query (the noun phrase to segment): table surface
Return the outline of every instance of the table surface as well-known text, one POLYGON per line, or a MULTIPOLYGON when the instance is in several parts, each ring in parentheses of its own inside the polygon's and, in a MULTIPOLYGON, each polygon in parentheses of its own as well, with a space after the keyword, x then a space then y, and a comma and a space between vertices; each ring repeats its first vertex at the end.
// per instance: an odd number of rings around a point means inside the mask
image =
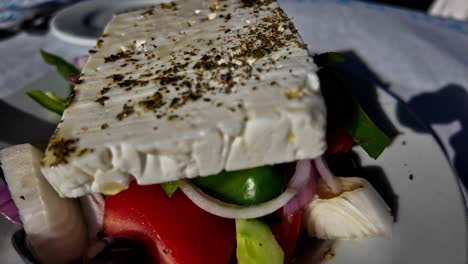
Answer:
MULTIPOLYGON (((458 173, 462 182, 468 183, 468 111, 468 54, 465 49, 468 45, 468 23, 430 17, 424 13, 355 1, 339 0, 279 0, 287 13, 293 17, 299 31, 313 53, 332 51, 344 52, 348 63, 352 64, 356 75, 365 82, 382 87, 399 98, 409 106, 412 111, 430 127, 444 149, 449 160, 458 173)), ((77 56, 86 54, 89 47, 82 47, 62 42, 49 33, 37 34, 18 33, 0 41, 0 104, 2 98, 35 81, 54 69, 44 64, 37 51, 42 48, 71 60, 77 56)))

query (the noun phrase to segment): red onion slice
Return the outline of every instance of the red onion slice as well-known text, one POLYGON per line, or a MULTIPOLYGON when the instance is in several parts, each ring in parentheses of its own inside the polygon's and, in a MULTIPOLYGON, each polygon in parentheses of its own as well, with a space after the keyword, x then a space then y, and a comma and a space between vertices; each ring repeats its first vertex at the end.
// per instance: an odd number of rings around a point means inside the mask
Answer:
POLYGON ((73 62, 74 66, 78 68, 79 70, 83 69, 83 68, 87 62, 89 57, 90 56, 77 56, 79 57, 75 57, 73 62))
POLYGON ((296 162, 296 164, 295 171, 293 176, 290 180, 288 184, 288 187, 294 188, 298 190, 302 188, 303 186, 307 181, 310 176, 310 172, 312 168, 312 165, 311 160, 301 160, 296 162))
POLYGON ((12 199, 10 192, 7 185, 4 182, 0 181, 0 214, 2 215, 8 220, 16 224, 22 225, 22 222, 19 216, 18 208, 16 206, 13 200, 12 199))
POLYGON ((341 193, 341 188, 340 184, 336 181, 335 176, 328 167, 328 166, 324 160, 323 157, 319 157, 315 159, 314 158, 314 162, 318 172, 320 176, 324 181, 332 193, 337 194, 341 193))
POLYGON ((68 73, 68 77, 67 75, 69 82, 71 82, 73 84, 77 84, 79 80, 80 76, 81 75, 77 74, 70 73, 69 75, 68 73))
POLYGON ((283 207, 283 215, 288 216, 294 214, 296 211, 301 209, 307 204, 311 201, 315 193, 316 187, 316 183, 318 175, 316 170, 315 165, 312 160, 301 160, 296 163, 296 169, 294 175, 290 181, 287 187, 298 189, 298 193, 283 207))

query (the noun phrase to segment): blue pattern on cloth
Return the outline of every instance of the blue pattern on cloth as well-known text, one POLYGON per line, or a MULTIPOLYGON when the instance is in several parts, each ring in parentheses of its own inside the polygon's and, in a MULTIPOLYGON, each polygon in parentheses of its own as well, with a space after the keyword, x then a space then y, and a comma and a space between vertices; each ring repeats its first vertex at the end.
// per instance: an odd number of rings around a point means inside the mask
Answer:
POLYGON ((36 7, 41 6, 45 4, 55 2, 55 3, 60 2, 64 2, 64 0, 0 0, 0 25, 7 25, 15 23, 20 21, 34 14, 36 7))
POLYGON ((345 6, 349 6, 350 8, 361 7, 385 13, 390 13, 405 16, 414 20, 423 22, 437 26, 441 26, 449 29, 455 32, 466 34, 468 35, 468 22, 455 20, 441 17, 432 16, 424 12, 410 9, 381 4, 357 1, 355 0, 278 0, 279 2, 308 3, 315 3, 337 5, 345 6))

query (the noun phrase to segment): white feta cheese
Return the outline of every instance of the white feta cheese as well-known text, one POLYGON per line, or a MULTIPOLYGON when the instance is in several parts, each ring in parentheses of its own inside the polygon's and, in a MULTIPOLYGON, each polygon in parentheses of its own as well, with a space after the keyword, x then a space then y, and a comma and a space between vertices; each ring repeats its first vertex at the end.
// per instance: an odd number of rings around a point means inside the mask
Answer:
POLYGON ((222 8, 216 9, 217 17, 211 20, 196 14, 201 12, 208 13, 215 1, 188 0, 175 4, 163 4, 154 8, 114 16, 93 51, 83 71, 80 84, 75 86, 75 94, 47 148, 42 171, 61 196, 74 197, 90 192, 113 194, 125 189, 134 178, 140 184, 155 184, 185 178, 212 175, 224 170, 234 170, 317 157, 326 150, 325 133, 326 110, 315 72, 318 68, 314 64, 293 25, 274 1, 254 1, 253 6, 245 7, 240 0, 224 0, 222 8), (280 31, 277 24, 283 25, 280 31))
POLYGON ((217 17, 217 14, 213 12, 214 13, 209 13, 207 17, 209 20, 213 20, 214 19, 217 17))

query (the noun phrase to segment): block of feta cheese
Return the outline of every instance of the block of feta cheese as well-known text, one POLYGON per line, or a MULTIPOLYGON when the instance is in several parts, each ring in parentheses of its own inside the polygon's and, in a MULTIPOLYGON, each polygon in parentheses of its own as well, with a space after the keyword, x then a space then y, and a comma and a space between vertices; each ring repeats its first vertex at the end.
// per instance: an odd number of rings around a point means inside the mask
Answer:
POLYGON ((187 178, 212 175, 224 170, 236 170, 317 157, 326 149, 325 134, 326 112, 316 73, 317 68, 291 21, 274 0, 228 0, 220 1, 182 0, 114 16, 95 46, 90 52, 90 56, 56 130, 49 143, 42 165, 42 172, 62 197, 77 197, 89 192, 99 192, 110 195, 123 191, 134 178, 139 184, 154 184, 187 178))

